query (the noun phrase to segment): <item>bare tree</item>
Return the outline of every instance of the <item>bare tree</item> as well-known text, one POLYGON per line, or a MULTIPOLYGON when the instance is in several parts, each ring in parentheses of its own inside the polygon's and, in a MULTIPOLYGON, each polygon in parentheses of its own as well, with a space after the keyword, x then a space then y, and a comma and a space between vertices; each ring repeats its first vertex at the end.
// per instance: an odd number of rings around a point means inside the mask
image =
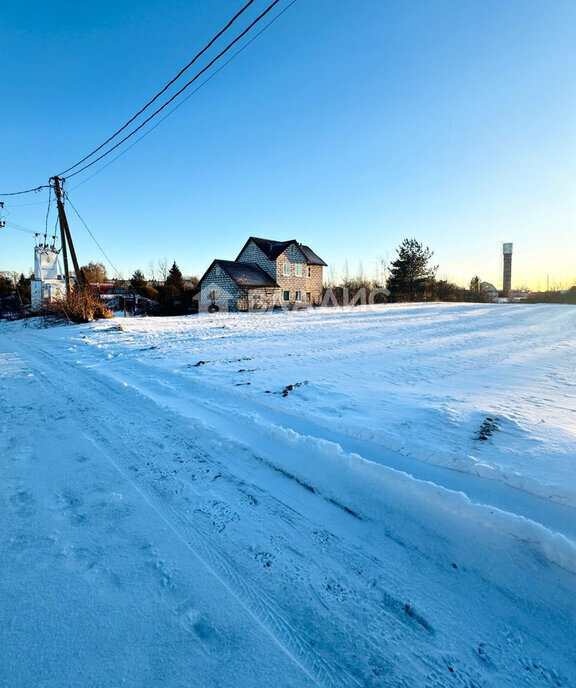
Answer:
POLYGON ((327 279, 326 277, 324 280, 324 284, 327 288, 331 288, 335 286, 336 284, 336 273, 335 269, 333 265, 329 267, 327 279))
POLYGON ((154 261, 150 260, 147 267, 148 277, 150 281, 156 282, 157 280, 157 269, 154 261))
POLYGON ((348 287, 350 283, 350 274, 348 260, 346 260, 344 264, 343 272, 343 276, 342 280, 343 286, 348 287))
POLYGON ((80 268, 84 273, 85 277, 88 282, 95 283, 103 283, 107 281, 107 275, 105 266, 100 262, 97 263, 92 261, 85 265, 80 268))
POLYGON ((388 251, 385 257, 381 256, 378 257, 378 281, 379 285, 386 287, 387 280, 389 269, 389 256, 388 251))
MULTIPOLYGON (((3 273, 3 274, 9 278, 13 283, 15 285, 17 285, 21 275, 21 273, 14 271, 7 271, 3 273)), ((32 271, 31 275, 34 272, 32 271)))
POLYGON ((161 280, 165 282, 168 275, 169 269, 168 258, 164 257, 158 260, 158 269, 159 275, 161 280))

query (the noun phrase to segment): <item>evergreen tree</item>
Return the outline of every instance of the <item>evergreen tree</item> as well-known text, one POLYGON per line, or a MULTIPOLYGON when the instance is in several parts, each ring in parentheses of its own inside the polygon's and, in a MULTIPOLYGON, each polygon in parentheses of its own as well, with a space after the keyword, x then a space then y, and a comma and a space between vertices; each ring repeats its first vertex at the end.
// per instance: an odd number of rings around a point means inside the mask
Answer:
POLYGON ((12 280, 8 277, 0 273, 0 299, 11 296, 14 292, 15 288, 12 280))
POLYGON ((399 256, 391 265, 390 275, 387 282, 387 286, 393 298, 400 300, 416 301, 425 299, 428 288, 434 283, 437 266, 430 266, 429 262, 434 253, 415 239, 404 239, 397 251, 399 256))
POLYGON ((133 274, 130 280, 131 287, 134 292, 139 293, 147 286, 147 282, 142 271, 137 269, 133 274))
POLYGON ((174 261, 173 264, 169 271, 165 282, 165 286, 170 288, 176 292, 177 294, 181 294, 185 289, 183 276, 179 268, 174 261))
POLYGON ((30 279, 25 277, 22 272, 16 286, 16 292, 18 297, 21 302, 29 303, 31 299, 31 292, 30 279))
POLYGON ((481 281, 479 276, 475 274, 470 281, 469 289, 474 292, 479 292, 480 290, 480 283, 481 281))

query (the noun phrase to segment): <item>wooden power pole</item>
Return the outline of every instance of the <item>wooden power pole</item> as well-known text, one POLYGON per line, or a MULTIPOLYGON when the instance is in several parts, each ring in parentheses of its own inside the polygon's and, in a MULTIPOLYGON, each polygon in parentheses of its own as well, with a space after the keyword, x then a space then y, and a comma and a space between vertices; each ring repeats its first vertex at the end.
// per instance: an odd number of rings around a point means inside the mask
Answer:
POLYGON ((64 268, 66 284, 66 293, 69 294, 70 284, 70 279, 68 261, 68 249, 69 249, 72 260, 77 281, 80 286, 85 285, 85 280, 83 272, 80 268, 72 239, 63 201, 64 192, 62 186, 64 179, 55 176, 50 179, 53 181, 57 204, 60 229, 64 268))

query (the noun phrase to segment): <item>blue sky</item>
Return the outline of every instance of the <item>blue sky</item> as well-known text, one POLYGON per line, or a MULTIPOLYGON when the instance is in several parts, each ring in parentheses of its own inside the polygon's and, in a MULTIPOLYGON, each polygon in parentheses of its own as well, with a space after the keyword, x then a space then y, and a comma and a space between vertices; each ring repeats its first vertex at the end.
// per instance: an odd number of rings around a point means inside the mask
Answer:
MULTIPOLYGON (((392 260, 403 237, 415 237, 433 249, 440 274, 465 284, 475 272, 499 285, 501 241, 514 241, 514 285, 545 286, 546 280, 569 283, 576 274, 575 187, 576 134, 575 47, 576 4, 571 0, 360 0, 300 0, 226 68, 136 146, 96 176, 87 179, 100 165, 68 182, 69 196, 115 265, 125 276, 159 258, 177 261, 185 274, 201 274, 214 257, 233 259, 249 235, 305 241, 340 273, 346 260, 351 272, 374 273, 381 258, 392 260)), ((3 46, 0 70, 2 88, 0 193, 39 185, 92 150, 129 118, 204 45, 241 6, 241 0, 198 0, 67 2, 55 4, 34 2, 3 7, 0 25, 3 46)), ((28 270, 32 263, 32 236, 5 228, 0 231, 0 269, 28 270)), ((5 198, 9 221, 43 232, 48 194, 5 198)), ((98 248, 71 211, 70 219, 81 262, 103 259, 98 248)), ((253 15, 268 3, 258 0, 253 15)))

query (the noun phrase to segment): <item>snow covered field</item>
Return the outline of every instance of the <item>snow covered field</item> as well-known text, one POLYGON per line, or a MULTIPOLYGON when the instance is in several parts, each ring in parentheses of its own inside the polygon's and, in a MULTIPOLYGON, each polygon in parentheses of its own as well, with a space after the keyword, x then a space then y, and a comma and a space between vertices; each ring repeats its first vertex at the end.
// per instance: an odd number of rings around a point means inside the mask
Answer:
POLYGON ((576 308, 568 306, 420 304, 271 314, 222 314, 160 319, 118 319, 84 326, 41 328, 38 323, 0 323, 0 454, 2 458, 0 686, 348 686, 465 687, 576 686, 576 308))

